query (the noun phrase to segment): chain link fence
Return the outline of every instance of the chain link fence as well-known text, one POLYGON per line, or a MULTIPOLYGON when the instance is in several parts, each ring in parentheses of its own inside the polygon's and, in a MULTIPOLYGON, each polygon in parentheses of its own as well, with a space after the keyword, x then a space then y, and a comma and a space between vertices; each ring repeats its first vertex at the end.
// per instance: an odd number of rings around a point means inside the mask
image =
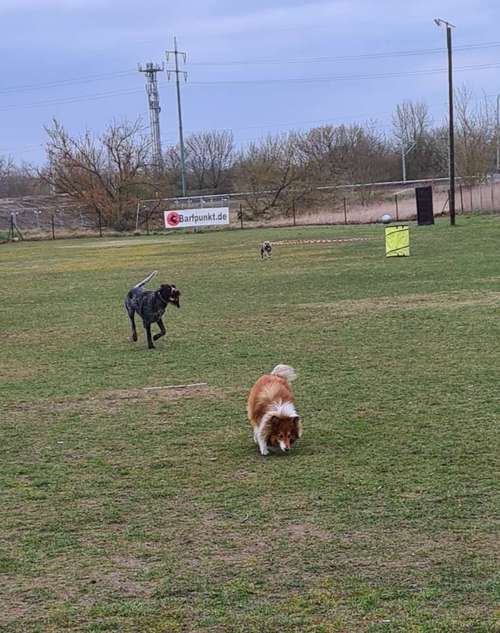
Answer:
MULTIPOLYGON (((148 200, 138 201, 134 225, 129 232, 147 233, 164 231, 164 211, 179 209, 202 209, 206 207, 228 207, 230 211, 230 228, 248 228, 315 225, 360 224, 379 222, 383 214, 389 214, 397 221, 410 221, 416 219, 416 200, 415 187, 432 185, 434 213, 436 217, 449 214, 449 195, 447 179, 429 181, 415 181, 404 183, 379 183, 338 187, 327 187, 304 191, 291 192, 273 205, 274 192, 242 193, 148 200)), ((75 203, 66 195, 36 195, 22 198, 0 198, 0 240, 43 239, 58 239, 72 237, 123 234, 109 226, 99 212, 89 210, 75 203)), ((500 181, 492 179, 489 183, 477 184, 458 183, 456 190, 456 215, 475 213, 480 214, 498 213, 500 209, 500 181)))

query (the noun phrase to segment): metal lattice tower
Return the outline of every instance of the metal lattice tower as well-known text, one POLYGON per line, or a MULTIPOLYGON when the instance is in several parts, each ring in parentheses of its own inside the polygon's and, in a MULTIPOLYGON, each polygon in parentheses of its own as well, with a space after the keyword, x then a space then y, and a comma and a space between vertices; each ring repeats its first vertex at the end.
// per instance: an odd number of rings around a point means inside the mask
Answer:
POLYGON ((149 62, 144 66, 138 65, 139 72, 144 73, 146 80, 146 92, 148 96, 148 100, 150 117, 150 129, 152 146, 153 162, 156 170, 159 172, 163 169, 163 161, 161 147, 160 124, 159 116, 161 111, 158 86, 156 74, 164 70, 164 64, 156 64, 149 62))

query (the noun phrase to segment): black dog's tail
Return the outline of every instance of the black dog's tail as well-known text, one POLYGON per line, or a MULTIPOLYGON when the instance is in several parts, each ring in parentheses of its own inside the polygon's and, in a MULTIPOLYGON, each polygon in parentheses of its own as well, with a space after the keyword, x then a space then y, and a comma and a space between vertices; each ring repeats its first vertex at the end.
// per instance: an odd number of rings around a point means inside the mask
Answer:
POLYGON ((147 283, 155 276, 158 274, 158 271, 154 271, 143 280, 135 285, 134 288, 139 288, 143 286, 147 283))

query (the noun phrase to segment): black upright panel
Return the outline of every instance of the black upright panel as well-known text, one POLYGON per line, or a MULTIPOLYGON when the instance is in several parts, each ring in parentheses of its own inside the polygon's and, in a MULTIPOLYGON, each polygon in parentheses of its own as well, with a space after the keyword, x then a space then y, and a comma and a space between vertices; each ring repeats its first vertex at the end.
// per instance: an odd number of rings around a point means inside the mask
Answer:
POLYGON ((434 224, 432 187, 430 185, 426 187, 417 187, 416 190, 417 218, 417 223, 420 225, 425 225, 434 224))

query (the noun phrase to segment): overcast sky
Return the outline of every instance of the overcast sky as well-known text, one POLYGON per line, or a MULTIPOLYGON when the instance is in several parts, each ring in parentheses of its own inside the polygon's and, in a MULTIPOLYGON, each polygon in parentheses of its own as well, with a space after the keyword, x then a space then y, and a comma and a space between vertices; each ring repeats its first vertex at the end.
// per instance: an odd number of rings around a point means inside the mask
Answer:
MULTIPOLYGON (((187 57, 188 82, 182 87, 185 132, 230 128, 241 145, 269 134, 319 125, 374 121, 389 134, 394 106, 405 100, 425 100, 436 123, 444 122, 447 106, 445 31, 434 24, 433 17, 441 17, 455 24, 454 43, 455 84, 470 86, 478 100, 486 94, 491 101, 500 89, 500 2, 496 0, 424 0, 403 2, 394 0, 270 1, 186 0, 177 3, 159 0, 0 0, 0 65, 2 81, 0 87, 0 155, 9 155, 20 161, 39 163, 44 159, 45 126, 55 116, 75 135, 88 128, 98 133, 113 119, 148 117, 143 75, 137 73, 137 62, 164 62, 166 49, 172 48, 174 34, 187 57)), ((164 149, 177 141, 177 120, 174 83, 160 76, 161 132, 164 149)))

